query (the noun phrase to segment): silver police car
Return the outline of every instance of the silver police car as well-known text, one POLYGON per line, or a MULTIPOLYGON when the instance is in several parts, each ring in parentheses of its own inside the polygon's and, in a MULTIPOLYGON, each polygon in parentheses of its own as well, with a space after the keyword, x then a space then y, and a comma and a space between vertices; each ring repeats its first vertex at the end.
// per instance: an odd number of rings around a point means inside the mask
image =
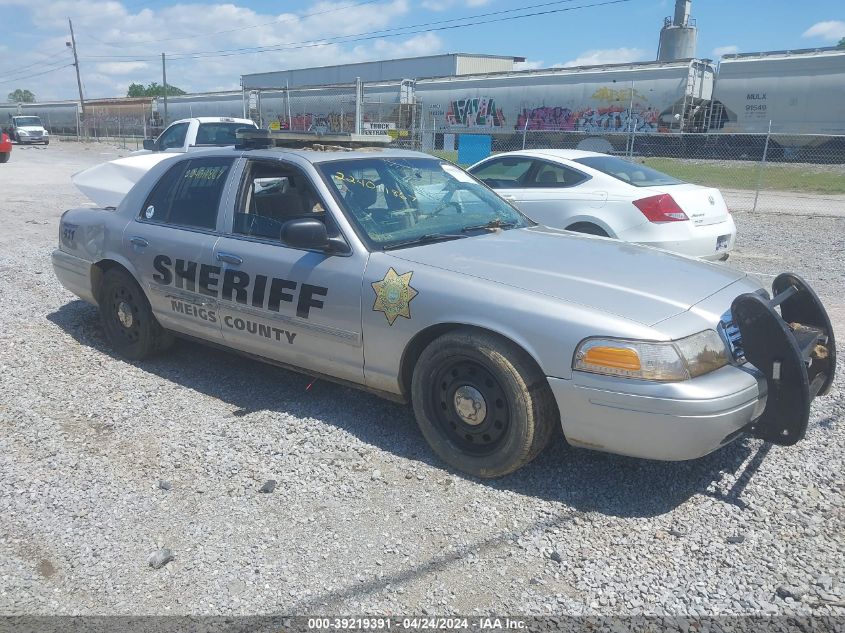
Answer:
POLYGON ((433 449, 449 466, 483 478, 508 474, 535 458, 560 428, 571 445, 645 458, 680 461, 705 455, 746 432, 779 444, 792 444, 804 437, 811 399, 828 391, 834 376, 836 347, 828 315, 812 289, 794 274, 780 275, 770 294, 740 271, 647 247, 539 226, 457 166, 425 154, 394 149, 262 148, 246 145, 192 153, 157 164, 134 186, 117 208, 77 208, 64 213, 52 265, 63 286, 99 308, 107 338, 119 353, 135 361, 166 349, 176 335, 214 343, 253 357, 411 403, 422 432, 433 449))

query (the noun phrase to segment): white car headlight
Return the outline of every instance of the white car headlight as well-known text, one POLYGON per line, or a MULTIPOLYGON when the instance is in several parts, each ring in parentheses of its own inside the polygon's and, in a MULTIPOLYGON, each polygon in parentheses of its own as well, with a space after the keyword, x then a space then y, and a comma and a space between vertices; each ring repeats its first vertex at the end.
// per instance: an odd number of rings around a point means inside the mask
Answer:
POLYGON ((660 342, 614 339, 590 338, 581 342, 576 350, 573 362, 573 369, 586 372, 656 381, 682 381, 699 376, 724 366, 729 362, 727 349, 724 342, 715 330, 706 330, 688 337, 670 342, 660 342))
POLYGON ((19 130, 19 132, 18 132, 20 136, 29 136, 29 132, 25 130, 19 130))

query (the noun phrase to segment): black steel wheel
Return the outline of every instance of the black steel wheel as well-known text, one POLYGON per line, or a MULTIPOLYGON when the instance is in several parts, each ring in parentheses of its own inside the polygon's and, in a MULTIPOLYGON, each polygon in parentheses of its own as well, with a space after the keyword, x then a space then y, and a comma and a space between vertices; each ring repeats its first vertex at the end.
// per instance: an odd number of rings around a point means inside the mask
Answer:
POLYGON ((412 376, 412 399, 416 418, 423 434, 436 453, 452 467, 480 477, 493 478, 513 472, 533 459, 548 443, 558 425, 559 418, 554 400, 544 376, 531 357, 513 343, 488 332, 466 329, 446 333, 435 340, 420 354, 412 376))
POLYGON ((444 364, 431 382, 429 396, 436 405, 434 409, 434 420, 443 434, 462 451, 477 455, 491 454, 506 436, 509 424, 509 413, 507 403, 507 394, 491 372, 479 362, 471 358, 461 357, 444 364))
POLYGON ((106 336, 110 343, 119 354, 133 360, 139 360, 168 347, 172 342, 172 335, 165 331, 154 317, 149 303, 140 286, 128 272, 120 268, 112 268, 104 274, 101 286, 99 301, 100 312, 106 336))

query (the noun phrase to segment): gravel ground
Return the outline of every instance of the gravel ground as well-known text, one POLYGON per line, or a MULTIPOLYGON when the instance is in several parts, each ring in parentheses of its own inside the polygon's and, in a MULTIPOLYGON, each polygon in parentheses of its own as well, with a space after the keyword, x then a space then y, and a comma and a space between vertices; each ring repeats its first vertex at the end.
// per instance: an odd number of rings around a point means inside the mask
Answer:
MULTIPOLYGON (((745 439, 702 459, 681 463, 648 462, 570 448, 561 440, 524 470, 496 482, 478 481, 447 470, 432 457, 408 409, 356 391, 307 378, 195 344, 179 343, 173 354, 136 364, 112 356, 94 310, 61 288, 49 266, 60 212, 85 200, 68 182, 70 173, 126 152, 105 146, 58 143, 45 148, 15 148, 10 162, 0 168, 0 383, 0 614, 518 613, 523 614, 794 614, 845 615, 845 528, 843 462, 845 400, 841 378, 828 397, 815 401, 806 441, 787 449, 745 439)), ((730 263, 769 282, 777 272, 790 268, 805 276, 825 299, 839 332, 845 332, 845 218, 758 214, 738 213, 739 246, 730 263)))

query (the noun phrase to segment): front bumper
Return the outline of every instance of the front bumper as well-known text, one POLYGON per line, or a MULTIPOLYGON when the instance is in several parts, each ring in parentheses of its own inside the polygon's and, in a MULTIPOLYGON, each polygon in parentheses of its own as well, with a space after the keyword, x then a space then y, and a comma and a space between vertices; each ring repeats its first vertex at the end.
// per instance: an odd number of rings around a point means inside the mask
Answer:
POLYGON ((766 404, 767 388, 764 376, 752 368, 729 365, 708 374, 688 381, 669 383, 659 383, 577 372, 568 380, 553 378, 548 379, 559 408, 563 430, 568 442, 577 446, 636 457, 668 461, 688 460, 703 456, 730 442, 763 413, 766 404))
POLYGON ((779 445, 792 445, 804 438, 813 398, 828 393, 834 379, 836 364, 836 343, 831 323, 819 298, 804 280, 792 273, 783 273, 773 281, 773 299, 756 292, 738 295, 720 326, 736 362, 694 379, 663 384, 574 371, 571 379, 547 379, 556 398, 566 438, 575 445, 638 457, 672 461, 697 458, 711 452, 745 432, 779 445))

